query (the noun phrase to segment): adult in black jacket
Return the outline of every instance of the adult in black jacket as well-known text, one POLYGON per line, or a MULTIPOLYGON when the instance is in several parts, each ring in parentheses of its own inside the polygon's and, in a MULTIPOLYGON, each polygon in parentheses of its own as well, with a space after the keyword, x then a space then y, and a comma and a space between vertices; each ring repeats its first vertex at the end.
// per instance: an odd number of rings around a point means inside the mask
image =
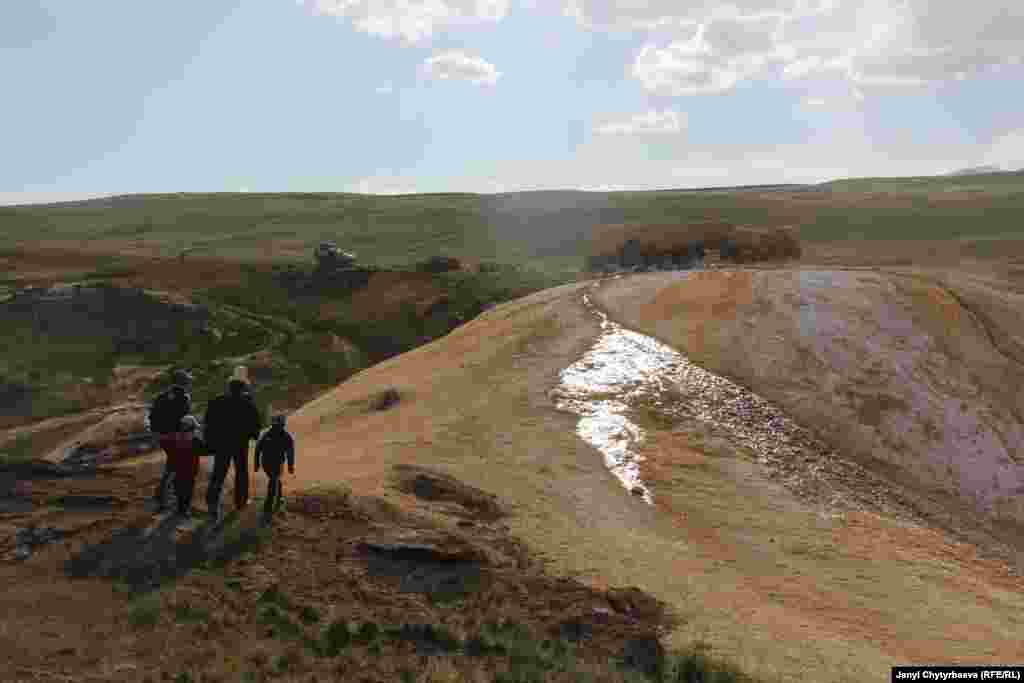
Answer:
POLYGON ((205 434, 208 450, 214 457, 214 467, 206 495, 208 508, 218 524, 223 518, 223 509, 221 503, 221 493, 228 468, 233 462, 235 469, 235 486, 234 497, 236 510, 242 510, 248 502, 248 462, 249 441, 257 439, 262 428, 262 419, 251 395, 246 392, 246 383, 234 378, 229 382, 227 394, 217 397, 209 404, 204 420, 206 428, 205 434))
POLYGON ((295 447, 293 438, 285 429, 286 417, 280 414, 273 416, 271 427, 258 441, 255 451, 255 471, 259 471, 262 466, 268 478, 268 488, 263 511, 262 524, 269 524, 274 510, 280 502, 282 497, 281 475, 283 463, 287 459, 290 474, 294 474, 295 447))

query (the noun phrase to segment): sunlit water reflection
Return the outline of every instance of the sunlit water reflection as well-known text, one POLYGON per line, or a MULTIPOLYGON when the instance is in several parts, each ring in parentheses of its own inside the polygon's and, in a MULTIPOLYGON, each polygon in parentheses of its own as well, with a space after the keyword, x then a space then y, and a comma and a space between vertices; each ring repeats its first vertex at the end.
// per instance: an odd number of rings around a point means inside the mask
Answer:
MULTIPOLYGON (((821 471, 828 449, 783 415, 778 408, 744 388, 694 365, 676 350, 652 338, 626 329, 610 320, 584 295, 583 304, 601 319, 601 334, 591 349, 579 360, 561 373, 559 386, 551 393, 556 406, 581 416, 577 428, 578 435, 602 453, 607 466, 627 490, 653 504, 652 492, 640 477, 640 447, 645 437, 645 431, 629 418, 632 410, 639 400, 678 423, 698 423, 707 430, 752 453, 761 464, 776 465, 776 473, 781 479, 813 478, 821 471), (808 461, 807 454, 817 450, 815 461, 808 461)), ((831 503, 838 503, 838 494, 833 494, 831 503)))

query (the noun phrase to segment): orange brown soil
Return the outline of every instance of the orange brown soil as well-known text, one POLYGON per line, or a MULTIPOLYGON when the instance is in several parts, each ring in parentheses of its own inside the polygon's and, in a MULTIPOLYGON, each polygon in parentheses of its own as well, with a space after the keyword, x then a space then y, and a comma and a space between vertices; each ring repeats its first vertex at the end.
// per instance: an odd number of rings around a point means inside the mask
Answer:
POLYGON ((384 319, 400 314, 405 306, 410 304, 414 305, 435 300, 444 291, 435 284, 433 276, 428 273, 406 272, 379 272, 372 275, 366 287, 355 292, 348 303, 354 316, 361 320, 384 319))
MULTIPOLYGON (((460 638, 478 635, 485 623, 506 620, 524 625, 539 639, 560 637, 563 624, 574 622, 591 629, 585 657, 597 666, 620 653, 626 639, 661 634, 671 621, 657 601, 631 591, 599 591, 568 579, 550 576, 520 543, 510 536, 501 520, 467 521, 465 514, 400 493, 389 501, 325 494, 293 495, 288 480, 285 484, 292 511, 277 518, 272 539, 257 553, 234 558, 222 573, 193 571, 158 594, 160 609, 156 624, 135 627, 128 621, 130 593, 107 578, 67 578, 65 563, 124 528, 150 525, 153 520, 141 508, 159 473, 157 464, 122 470, 106 469, 95 479, 34 481, 32 498, 43 509, 48 499, 63 495, 115 495, 114 510, 75 513, 49 508, 31 515, 40 526, 56 526, 69 534, 69 541, 42 547, 24 564, 0 563, 0 605, 5 616, 0 638, 0 665, 8 681, 160 681, 186 671, 197 681, 235 681, 244 670, 271 676, 274 656, 285 652, 293 658, 288 676, 274 675, 275 680, 329 680, 359 675, 361 682, 394 681, 402 668, 419 673, 432 667, 410 642, 386 642, 375 656, 357 646, 339 657, 316 657, 298 642, 288 643, 268 634, 268 624, 260 619, 258 598, 270 588, 286 596, 292 621, 303 607, 316 609, 320 622, 303 627, 306 636, 316 638, 334 620, 390 626, 425 624, 445 627, 460 638), (361 543, 387 543, 400 538, 403 543, 428 543, 456 556, 484 558, 478 587, 457 604, 434 603, 421 593, 403 590, 397 577, 374 569, 361 550, 361 543), (176 613, 189 607, 210 613, 195 623, 183 622, 176 613), (304 511, 307 498, 320 506, 314 511, 304 511), (596 622, 595 610, 605 610, 605 617, 596 622)), ((501 658, 447 666, 470 669, 477 676, 504 668, 501 658)), ((245 527, 255 524, 254 504, 241 516, 245 527)), ((204 492, 207 478, 203 470, 196 491, 204 492)), ((187 541, 192 532, 175 532, 180 541, 187 541)), ((0 558, 12 550, 0 545, 0 558)))
MULTIPOLYGON (((697 543, 700 558, 685 570, 696 574, 713 574, 720 563, 741 572, 729 578, 728 589, 706 594, 706 605, 758 622, 775 624, 775 636, 786 641, 823 637, 869 642, 895 661, 947 661, 955 650, 958 663, 980 665, 994 656, 1024 656, 1024 646, 1007 626, 1018 621, 1010 614, 1011 605, 1020 604, 1024 583, 1002 563, 979 557, 976 549, 933 530, 903 525, 871 513, 850 511, 841 521, 834 522, 794 543, 794 535, 782 533, 755 541, 763 546, 750 552, 751 534, 722 525, 715 516, 706 515, 696 501, 675 493, 673 485, 695 469, 705 471, 716 470, 716 458, 698 451, 677 435, 666 432, 649 435, 640 477, 653 488, 657 508, 676 522, 680 535, 697 543), (950 599, 962 601, 965 613, 978 608, 1004 613, 1004 628, 994 629, 982 619, 971 620, 971 626, 930 631, 923 638, 913 624, 894 615, 883 596, 891 590, 918 589, 922 583, 936 586, 950 599), (903 587, 885 575, 892 570, 905 575, 903 587), (803 565, 798 558, 807 552, 812 561, 803 565), (842 583, 834 584, 828 579, 845 575, 842 583), (853 582, 864 584, 851 591, 853 582), (759 571, 743 570, 760 565, 759 571), (885 564, 886 571, 872 569, 885 564)), ((777 498, 771 505, 785 504, 787 493, 752 475, 745 495, 777 498)))
POLYGON ((244 281, 241 262, 190 255, 183 264, 179 259, 157 256, 150 251, 125 245, 94 242, 63 246, 52 242, 5 251, 0 257, 0 268, 25 284, 50 285, 106 267, 115 259, 118 268, 132 270, 132 274, 117 277, 116 281, 119 285, 177 292, 183 294, 200 289, 238 286, 244 281))

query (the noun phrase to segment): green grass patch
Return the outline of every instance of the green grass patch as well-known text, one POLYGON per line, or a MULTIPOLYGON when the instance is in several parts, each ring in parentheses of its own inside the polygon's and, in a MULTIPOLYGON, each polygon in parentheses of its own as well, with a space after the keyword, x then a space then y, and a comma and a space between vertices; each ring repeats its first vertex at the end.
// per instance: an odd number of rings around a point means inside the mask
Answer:
POLYGON ((302 631, 301 627, 289 618, 285 610, 276 604, 265 604, 260 607, 258 614, 260 621, 269 627, 269 634, 273 637, 277 637, 283 639, 294 639, 298 638, 302 635, 302 631))
POLYGON ((318 610, 311 606, 303 606, 300 612, 300 620, 306 624, 313 624, 318 623, 321 619, 321 615, 318 610))
POLYGON ((209 620, 210 615, 209 611, 203 608, 195 607, 188 604, 182 604, 175 607, 175 619, 179 622, 204 622, 209 620))
POLYGON ((273 670, 278 673, 286 673, 294 664, 291 658, 288 654, 277 655, 273 660, 272 665, 273 670))
POLYGON ((274 604, 286 610, 290 610, 294 607, 288 597, 275 586, 272 586, 264 591, 258 598, 256 602, 263 604, 274 604))
POLYGON ((142 627, 153 626, 158 622, 161 610, 161 602, 158 594, 154 593, 150 593, 142 596, 132 601, 129 609, 128 616, 129 622, 136 627, 142 627))
POLYGON ((334 657, 346 651, 350 646, 353 640, 348 622, 344 620, 335 620, 328 625, 323 632, 321 639, 321 651, 323 656, 334 657))
POLYGON ((31 460, 35 452, 31 435, 25 434, 7 442, 0 446, 0 465, 9 465, 22 464, 31 460))

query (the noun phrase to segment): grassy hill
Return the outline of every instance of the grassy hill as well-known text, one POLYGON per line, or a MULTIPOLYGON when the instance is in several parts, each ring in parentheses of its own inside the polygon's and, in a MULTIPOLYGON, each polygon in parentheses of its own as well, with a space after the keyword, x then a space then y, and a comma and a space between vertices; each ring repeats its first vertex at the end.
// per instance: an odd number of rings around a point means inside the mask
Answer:
POLYGON ((593 226, 606 222, 673 223, 711 218, 749 224, 799 224, 804 241, 824 241, 848 239, 943 239, 1022 235, 1019 213, 1024 209, 1024 172, 957 176, 845 179, 817 185, 600 193, 567 191, 496 194, 357 195, 341 193, 239 194, 235 193, 136 195, 60 204, 0 207, 0 248, 44 242, 88 240, 93 249, 107 243, 112 250, 133 246, 164 255, 188 253, 247 260, 267 257, 269 244, 275 244, 274 259, 309 261, 311 248, 321 239, 335 239, 369 265, 398 266, 438 254, 519 262, 529 259, 539 268, 561 270, 577 268, 593 226))

